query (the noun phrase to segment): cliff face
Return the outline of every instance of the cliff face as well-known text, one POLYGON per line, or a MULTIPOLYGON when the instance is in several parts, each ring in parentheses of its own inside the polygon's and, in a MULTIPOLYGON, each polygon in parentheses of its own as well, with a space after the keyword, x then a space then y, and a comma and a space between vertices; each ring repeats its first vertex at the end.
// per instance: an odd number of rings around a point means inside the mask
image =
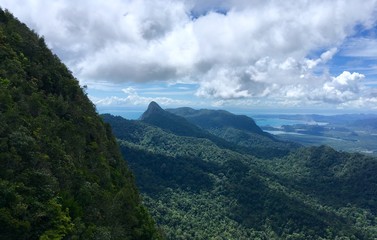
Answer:
POLYGON ((43 40, 16 19, 8 12, 0 9, 0 234, 2 239, 59 239, 64 238, 95 239, 144 239, 159 238, 153 221, 142 204, 132 176, 120 154, 116 143, 109 126, 105 124, 97 114, 95 108, 70 72, 48 48, 43 40))

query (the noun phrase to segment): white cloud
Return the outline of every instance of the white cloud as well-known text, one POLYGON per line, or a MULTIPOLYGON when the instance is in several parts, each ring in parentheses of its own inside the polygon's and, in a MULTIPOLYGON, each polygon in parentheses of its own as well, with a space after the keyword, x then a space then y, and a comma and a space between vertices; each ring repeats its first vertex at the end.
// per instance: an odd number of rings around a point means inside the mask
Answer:
POLYGON ((367 109, 377 110, 377 97, 373 97, 372 96, 368 97, 360 97, 356 99, 350 101, 344 102, 338 105, 337 106, 338 109, 362 109, 369 108, 367 109))
POLYGON ((94 104, 98 106, 128 106, 132 105, 137 106, 144 106, 148 105, 152 101, 157 102, 163 106, 177 106, 188 105, 192 103, 185 100, 178 100, 170 98, 164 97, 156 97, 156 98, 140 96, 134 88, 129 87, 121 90, 128 96, 124 97, 120 97, 114 96, 102 98, 91 96, 90 97, 94 104))
MULTIPOLYGON (((1 6, 7 8, 43 36, 49 45, 69 66, 80 81, 93 86, 99 81, 107 81, 112 83, 162 81, 175 82, 196 82, 199 86, 196 95, 201 97, 214 98, 219 101, 232 99, 266 98, 281 102, 298 104, 299 100, 332 102, 338 104, 366 96, 361 79, 351 80, 356 75, 332 77, 327 73, 325 64, 338 52, 340 47, 344 47, 343 54, 357 56, 376 56, 375 50, 377 45, 375 39, 355 39, 345 46, 341 44, 355 33, 355 29, 370 29, 376 21, 377 0, 365 0, 361 5, 359 0, 340 0, 288 1, 272 0, 242 1, 226 0, 222 1, 174 0, 114 0, 110 1, 88 0, 73 1, 69 0, 44 1, 40 0, 2 0, 1 6), (322 55, 315 57, 308 57, 321 50, 322 55), (372 47, 369 53, 363 45, 372 47), (317 72, 324 69, 323 73, 317 72)), ((142 96, 129 93, 127 98, 109 98, 99 103, 130 101, 135 103, 144 101, 142 96)))
POLYGON ((309 69, 312 69, 318 65, 318 64, 325 63, 333 58, 333 57, 336 53, 337 52, 337 48, 331 48, 331 49, 321 54, 320 58, 314 60, 312 59, 306 59, 306 64, 309 69))
POLYGON ((337 77, 333 77, 331 82, 329 81, 324 84, 321 90, 317 89, 313 91, 314 95, 312 99, 316 100, 320 100, 331 103, 341 103, 345 102, 352 101, 359 99, 359 93, 363 86, 359 83, 366 77, 362 74, 356 72, 352 73, 345 71, 337 77))
MULTIPOLYGON (((246 82, 249 82, 250 78, 247 73, 238 72, 237 69, 221 68, 223 69, 216 69, 209 72, 202 81, 200 87, 197 92, 197 95, 201 97, 212 97, 226 99, 252 97, 252 90, 249 88, 242 85, 246 82)), ((253 83, 256 85, 258 83, 253 83)))

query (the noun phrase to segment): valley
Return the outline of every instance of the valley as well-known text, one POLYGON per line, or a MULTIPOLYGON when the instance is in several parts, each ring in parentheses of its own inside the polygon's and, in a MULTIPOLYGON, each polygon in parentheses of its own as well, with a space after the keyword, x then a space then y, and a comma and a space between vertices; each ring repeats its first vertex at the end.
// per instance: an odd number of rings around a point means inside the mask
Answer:
POLYGON ((0 240, 56 240, 163 240, 247 240, 251 239, 264 240, 377 240, 377 154, 376 73, 373 61, 377 5, 376 1, 338 3, 305 1, 301 3, 228 1, 223 2, 177 1, 79 1, 74 3, 69 1, 24 1, 22 5, 14 1, 2 1, 0 8, 0 240), (346 112, 364 112, 368 114, 342 114, 334 115, 302 114, 304 109, 314 109, 325 113, 346 112), (247 114, 235 114, 221 109, 242 110, 247 114), (18 20, 7 8, 12 8, 25 23, 18 20), (294 112, 299 114, 271 114, 275 111, 294 112))
POLYGON ((122 153, 134 173, 146 205, 167 239, 279 239, 333 239, 337 238, 370 239, 377 237, 376 215, 377 209, 374 190, 377 185, 377 179, 374 173, 377 169, 377 159, 356 153, 338 152, 329 147, 304 147, 299 144, 279 139, 259 128, 252 118, 219 110, 197 110, 189 108, 163 109, 153 101, 139 120, 129 120, 107 114, 102 115, 104 121, 110 124, 121 148, 122 153))
MULTIPOLYGON (((244 114, 254 119, 257 125, 264 131, 273 135, 279 140, 295 142, 307 146, 313 146, 328 145, 339 151, 354 152, 377 156, 377 128, 372 124, 377 124, 377 114, 356 114, 330 115, 308 114, 267 114, 249 113, 245 112, 244 114), (362 124, 363 121, 367 121, 369 124, 362 124)), ((109 112, 114 115, 121 116, 127 119, 136 120, 140 118, 143 112, 140 110, 134 110, 114 109, 100 108, 99 110, 104 113, 109 112)))

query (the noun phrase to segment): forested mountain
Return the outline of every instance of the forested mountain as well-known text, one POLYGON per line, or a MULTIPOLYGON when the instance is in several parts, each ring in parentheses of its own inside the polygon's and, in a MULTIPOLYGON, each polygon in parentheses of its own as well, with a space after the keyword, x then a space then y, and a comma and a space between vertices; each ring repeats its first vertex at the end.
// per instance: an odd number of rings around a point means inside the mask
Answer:
POLYGON ((248 117, 244 115, 236 115, 226 111, 222 110, 212 110, 206 109, 196 110, 191 108, 185 107, 180 108, 172 109, 167 109, 167 111, 177 115, 183 117, 204 129, 217 129, 232 128, 240 130, 251 133, 254 133, 266 136, 272 136, 267 133, 262 131, 262 129, 257 126, 253 119, 248 117))
POLYGON ((264 158, 280 157, 299 147, 299 144, 288 142, 279 141, 270 134, 264 131, 257 125, 253 119, 244 115, 236 115, 223 110, 213 110, 205 109, 197 110, 186 107, 174 109, 166 109, 167 112, 173 113, 185 118, 190 122, 216 136, 235 144, 240 147, 248 149, 247 153, 264 158))
POLYGON ((168 239, 377 239, 377 159, 363 155, 338 152, 326 146, 305 148, 292 143, 280 141, 260 129, 251 118, 235 115, 225 111, 197 110, 186 108, 164 110, 153 101, 139 121, 132 121, 106 114, 101 118, 73 75, 48 48, 43 40, 7 12, 0 9, 0 239, 161 239, 163 234, 168 239), (143 201, 157 221, 163 232, 157 230, 155 223, 142 203, 134 178, 121 154, 125 157, 136 176, 136 181, 143 195, 143 201))
MULTIPOLYGON (((328 147, 297 148, 297 145, 279 157, 272 158, 267 153, 265 159, 259 154, 245 153, 244 148, 224 148, 215 143, 209 138, 179 135, 167 129, 142 121, 128 120, 106 114, 102 118, 111 125, 120 145, 123 154, 130 157, 130 167, 135 173, 137 182, 147 205, 168 239, 373 239, 377 238, 376 186, 377 178, 376 174, 377 159, 356 154, 340 153, 328 147)), ((281 145, 287 147, 287 143, 272 140, 277 148, 281 145)), ((219 128, 219 135, 229 127, 219 128)), ((254 150, 262 146, 249 144, 254 150)), ((248 131, 236 129, 244 134, 248 131)))
POLYGON ((151 102, 146 111, 142 115, 140 119, 142 121, 158 127, 173 133, 177 135, 183 136, 202 137, 207 137, 206 133, 196 126, 190 123, 184 118, 171 113, 164 110, 155 102, 151 102))
POLYGON ((156 102, 151 102, 146 111, 142 115, 140 119, 141 121, 150 125, 155 126, 162 129, 167 132, 172 133, 179 136, 183 136, 207 139, 211 141, 218 146, 222 148, 234 150, 236 149, 237 151, 246 153, 253 152, 253 154, 258 154, 258 149, 253 149, 246 146, 246 148, 240 144, 236 144, 230 141, 227 141, 223 138, 211 133, 206 130, 199 127, 180 116, 171 113, 167 111, 162 109, 156 102))
POLYGON ((44 39, 39 37, 16 19, 8 12, 0 9, 0 239, 158 239, 159 235, 152 219, 142 204, 138 191, 135 186, 133 177, 121 155, 110 128, 96 113, 95 108, 70 72, 46 46, 44 39))

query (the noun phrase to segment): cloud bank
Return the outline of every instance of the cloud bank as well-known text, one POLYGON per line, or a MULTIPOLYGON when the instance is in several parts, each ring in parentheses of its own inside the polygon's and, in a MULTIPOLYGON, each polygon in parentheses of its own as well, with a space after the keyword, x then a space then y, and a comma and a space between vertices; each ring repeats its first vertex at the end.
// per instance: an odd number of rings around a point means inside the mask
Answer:
MULTIPOLYGON (((99 81, 108 81, 114 83, 164 81, 194 82, 199 84, 196 95, 203 98, 214 99, 220 103, 227 100, 264 98, 287 103, 310 103, 349 104, 356 101, 373 102, 374 94, 362 84, 365 76, 356 72, 352 73, 346 70, 335 77, 329 73, 326 63, 332 59, 344 42, 355 34, 357 30, 372 28, 376 22, 377 0, 366 0, 361 4, 359 0, 348 0, 282 1, 278 0, 258 1, 226 1, 173 0, 116 0, 108 1, 90 0, 74 1, 58 0, 54 1, 32 0, 27 1, 15 0, 3 0, 0 6, 8 9, 40 34, 44 36, 48 44, 69 66, 80 80, 89 85, 99 81)), ((346 54, 369 55, 360 49, 352 52, 352 42, 366 42, 367 40, 354 39, 347 46, 346 54)), ((370 40, 369 44, 374 45, 376 40, 370 40)))
POLYGON ((103 98, 98 98, 93 96, 89 96, 94 103, 98 106, 110 106, 114 105, 124 107, 132 105, 137 106, 143 106, 147 105, 151 102, 154 101, 165 106, 182 106, 190 104, 190 101, 181 100, 165 97, 148 97, 140 96, 136 90, 136 89, 130 87, 122 89, 122 91, 127 97, 118 97, 114 96, 103 98))

